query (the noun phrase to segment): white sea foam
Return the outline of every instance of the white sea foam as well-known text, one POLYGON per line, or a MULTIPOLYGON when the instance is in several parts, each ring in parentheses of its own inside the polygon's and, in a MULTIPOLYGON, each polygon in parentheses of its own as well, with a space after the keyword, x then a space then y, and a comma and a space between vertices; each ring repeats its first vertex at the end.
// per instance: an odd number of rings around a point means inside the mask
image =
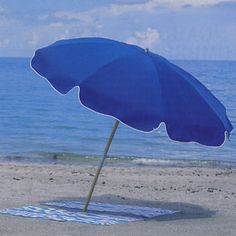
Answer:
POLYGON ((170 166, 177 167, 190 167, 209 166, 220 166, 231 167, 236 165, 236 163, 235 161, 231 161, 213 160, 199 160, 179 159, 162 159, 142 158, 136 158, 132 160, 132 162, 133 164, 143 166, 161 166, 172 167, 170 166))
POLYGON ((138 158, 131 161, 134 162, 132 163, 139 165, 157 166, 160 165, 169 165, 176 161, 171 160, 155 159, 142 158, 138 158))

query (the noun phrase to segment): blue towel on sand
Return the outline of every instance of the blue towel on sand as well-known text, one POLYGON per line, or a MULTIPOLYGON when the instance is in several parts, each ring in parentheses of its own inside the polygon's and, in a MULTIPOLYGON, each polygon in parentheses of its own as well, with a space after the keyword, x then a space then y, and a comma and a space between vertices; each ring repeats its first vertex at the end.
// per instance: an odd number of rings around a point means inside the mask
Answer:
POLYGON ((91 224, 100 225, 110 225, 118 223, 131 222, 139 220, 142 220, 159 216, 164 215, 176 213, 176 211, 166 210, 161 209, 157 208, 143 207, 124 205, 116 205, 101 203, 91 203, 89 206, 89 212, 84 212, 82 211, 84 203, 80 202, 69 202, 63 201, 59 202, 48 202, 43 204, 51 207, 45 207, 29 206, 18 208, 12 208, 0 210, 0 214, 6 214, 31 218, 38 218, 57 221, 71 222, 75 222, 91 224))

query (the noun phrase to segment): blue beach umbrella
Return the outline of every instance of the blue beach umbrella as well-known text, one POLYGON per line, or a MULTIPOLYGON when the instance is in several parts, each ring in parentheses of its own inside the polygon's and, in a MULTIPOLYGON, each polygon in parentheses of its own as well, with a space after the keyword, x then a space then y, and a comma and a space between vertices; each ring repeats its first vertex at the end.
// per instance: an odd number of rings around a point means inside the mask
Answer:
POLYGON ((213 146, 220 146, 225 141, 225 135, 229 136, 233 128, 226 114, 226 109, 208 89, 189 73, 160 56, 140 47, 104 38, 78 38, 58 41, 46 47, 37 50, 31 62, 31 66, 38 74, 47 79, 52 86, 61 94, 65 94, 73 88, 79 86, 79 101, 86 107, 96 112, 114 117, 116 121, 109 139, 104 151, 104 155, 93 182, 84 210, 86 211, 99 174, 102 167, 119 122, 138 130, 146 132, 151 132, 158 128, 161 123, 165 123, 168 136, 172 139, 177 141, 188 142, 194 141, 204 145, 213 146))

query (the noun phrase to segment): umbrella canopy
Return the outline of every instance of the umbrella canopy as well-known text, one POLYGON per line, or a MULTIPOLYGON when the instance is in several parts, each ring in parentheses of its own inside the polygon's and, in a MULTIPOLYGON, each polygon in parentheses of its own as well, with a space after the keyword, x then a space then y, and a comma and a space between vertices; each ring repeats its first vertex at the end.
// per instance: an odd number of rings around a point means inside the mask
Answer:
POLYGON ((79 98, 82 104, 88 108, 100 113, 112 116, 127 125, 138 130, 148 132, 158 128, 161 122, 165 123, 167 132, 170 138, 174 140, 187 142, 194 141, 205 145, 218 146, 224 142, 225 136, 225 131, 229 136, 232 126, 226 115, 225 107, 214 97, 209 90, 190 74, 162 57, 139 47, 103 38, 78 38, 80 39, 61 40, 47 47, 37 50, 31 62, 33 69, 48 80, 53 87, 62 94, 65 94, 77 85, 80 89, 79 98))
POLYGON ((190 74, 158 55, 136 46, 123 43, 108 39, 100 38, 79 38, 59 41, 49 46, 36 51, 31 63, 34 70, 49 81, 52 86, 61 94, 65 94, 77 85, 80 89, 79 94, 79 99, 84 106, 92 110, 103 114, 112 116, 117 120, 114 126, 104 151, 104 155, 93 181, 84 209, 86 211, 94 189, 98 177, 103 165, 116 130, 120 121, 125 124, 140 131, 149 132, 157 128, 161 122, 165 123, 167 132, 170 138, 174 140, 187 142, 194 141, 205 145, 214 146, 219 146, 225 141, 225 133, 229 135, 233 128, 227 116, 225 107, 214 97, 209 90, 190 74))

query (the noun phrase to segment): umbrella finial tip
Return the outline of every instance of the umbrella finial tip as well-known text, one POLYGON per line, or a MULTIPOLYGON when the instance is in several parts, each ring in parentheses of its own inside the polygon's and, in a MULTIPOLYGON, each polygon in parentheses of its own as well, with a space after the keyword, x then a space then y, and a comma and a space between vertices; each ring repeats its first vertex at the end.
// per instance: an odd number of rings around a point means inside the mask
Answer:
POLYGON ((145 52, 148 53, 149 52, 149 48, 145 48, 145 52))

